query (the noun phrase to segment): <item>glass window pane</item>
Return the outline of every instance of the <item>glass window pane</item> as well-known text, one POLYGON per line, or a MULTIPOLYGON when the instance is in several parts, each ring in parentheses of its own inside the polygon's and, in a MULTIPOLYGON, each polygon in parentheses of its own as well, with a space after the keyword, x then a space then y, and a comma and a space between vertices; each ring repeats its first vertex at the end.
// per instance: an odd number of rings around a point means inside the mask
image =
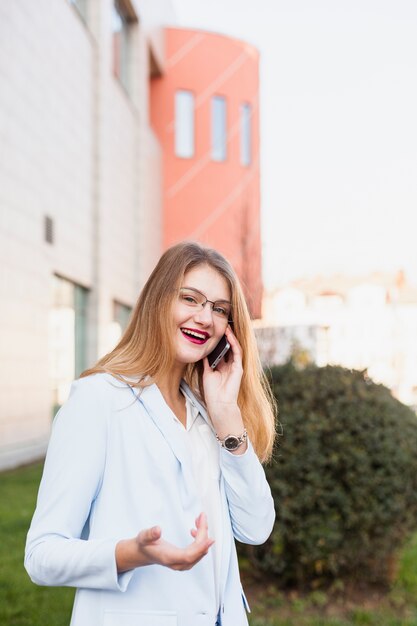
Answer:
POLYGON ((251 126, 252 108, 250 104, 245 103, 241 105, 241 164, 244 166, 249 166, 251 162, 251 152, 252 148, 251 143, 251 126))
POLYGON ((67 398, 72 381, 87 367, 86 359, 87 339, 87 322, 88 290, 72 282, 58 276, 54 275, 52 281, 52 306, 49 312, 49 367, 53 398, 53 416, 67 398))
POLYGON ((115 301, 113 303, 113 320, 110 325, 109 330, 109 344, 114 347, 119 341, 128 324, 132 311, 132 307, 124 305, 119 302, 115 301))
POLYGON ((212 109, 211 113, 212 117, 211 150, 211 156, 214 161, 223 161, 226 159, 227 149, 226 113, 226 101, 224 97, 218 96, 212 97, 212 109))
POLYGON ((74 301, 75 323, 74 333, 75 349, 75 376, 78 377, 87 367, 87 322, 88 290, 78 285, 74 285, 74 301))
POLYGON ((120 327, 121 333, 126 329, 132 311, 131 307, 120 303, 114 300, 114 321, 118 323, 120 327))
POLYGON ((188 91, 181 90, 176 92, 175 97, 175 154, 180 157, 185 158, 191 158, 194 154, 194 95, 188 91))

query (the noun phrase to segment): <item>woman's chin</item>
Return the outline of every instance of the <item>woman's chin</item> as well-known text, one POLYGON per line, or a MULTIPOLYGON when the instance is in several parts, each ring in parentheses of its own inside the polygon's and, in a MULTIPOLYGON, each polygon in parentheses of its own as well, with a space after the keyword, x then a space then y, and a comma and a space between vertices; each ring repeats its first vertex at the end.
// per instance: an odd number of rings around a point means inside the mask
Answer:
POLYGON ((177 353, 177 361, 184 365, 194 364, 200 361, 206 357, 208 353, 207 350, 203 350, 187 350, 186 351, 182 350, 177 353))

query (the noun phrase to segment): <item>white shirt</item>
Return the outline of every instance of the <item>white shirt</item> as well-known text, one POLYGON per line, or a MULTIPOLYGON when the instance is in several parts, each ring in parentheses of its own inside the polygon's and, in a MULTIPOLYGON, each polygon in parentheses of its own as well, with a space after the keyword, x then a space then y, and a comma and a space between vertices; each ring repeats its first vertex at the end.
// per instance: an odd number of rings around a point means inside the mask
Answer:
POLYGON ((209 537, 216 541, 209 550, 213 552, 213 571, 216 593, 216 606, 219 607, 220 578, 220 565, 222 542, 222 512, 220 488, 220 456, 219 444, 216 439, 213 431, 201 415, 197 407, 188 396, 184 394, 186 402, 186 429, 173 413, 174 421, 183 432, 187 447, 189 449, 195 478, 197 483, 202 504, 202 510, 207 516, 209 537))

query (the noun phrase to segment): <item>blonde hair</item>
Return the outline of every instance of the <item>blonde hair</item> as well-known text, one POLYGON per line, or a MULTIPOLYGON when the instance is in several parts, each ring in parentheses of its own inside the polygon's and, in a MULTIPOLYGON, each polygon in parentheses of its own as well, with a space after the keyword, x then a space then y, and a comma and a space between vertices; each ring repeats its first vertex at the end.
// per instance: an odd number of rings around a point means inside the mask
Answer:
MULTIPOLYGON (((245 426, 256 453, 263 463, 271 457, 275 435, 275 423, 276 405, 262 368, 247 306, 238 278, 228 261, 218 252, 194 242, 182 242, 170 248, 163 254, 140 294, 127 327, 119 342, 113 350, 104 356, 91 368, 82 373, 81 377, 97 373, 107 372, 122 380, 128 379, 139 380, 130 384, 140 387, 144 385, 144 381, 168 373, 174 361, 173 326, 172 306, 186 273, 197 266, 206 265, 217 271, 226 281, 230 289, 232 306, 233 330, 241 346, 243 355, 243 374, 238 399, 238 403, 245 426)), ((201 361, 187 365, 184 378, 204 404, 203 365, 201 361)))

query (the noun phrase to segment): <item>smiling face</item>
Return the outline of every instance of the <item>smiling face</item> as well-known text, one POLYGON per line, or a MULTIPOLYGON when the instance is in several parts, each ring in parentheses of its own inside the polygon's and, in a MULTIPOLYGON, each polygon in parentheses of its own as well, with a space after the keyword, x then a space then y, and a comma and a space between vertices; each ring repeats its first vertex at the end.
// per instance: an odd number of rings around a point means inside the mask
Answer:
POLYGON ((192 301, 193 289, 199 299, 197 292, 204 295, 208 300, 215 302, 223 301, 229 304, 231 299, 230 289, 225 279, 218 271, 207 265, 199 265, 186 273, 181 287, 190 289, 185 292, 185 298, 178 297, 174 302, 173 309, 175 334, 174 343, 177 363, 182 366, 199 361, 211 352, 224 334, 228 321, 227 316, 218 315, 223 310, 219 307, 217 316, 212 310, 212 305, 208 301, 203 308, 187 305, 187 300, 192 301))

